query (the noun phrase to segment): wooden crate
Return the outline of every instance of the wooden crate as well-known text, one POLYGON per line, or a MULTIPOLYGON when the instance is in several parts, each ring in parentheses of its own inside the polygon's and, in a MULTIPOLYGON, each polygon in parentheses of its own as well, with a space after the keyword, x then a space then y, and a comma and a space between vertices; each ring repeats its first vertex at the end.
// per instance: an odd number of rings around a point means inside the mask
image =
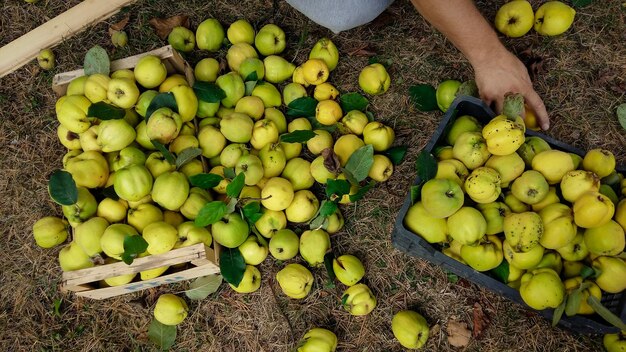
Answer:
POLYGON ((131 265, 120 262, 73 271, 63 272, 61 290, 65 292, 71 291, 77 295, 99 300, 121 295, 167 284, 178 282, 221 272, 217 263, 217 252, 201 243, 194 245, 172 250, 166 253, 135 259, 131 265), (148 280, 133 282, 124 285, 109 287, 98 287, 101 280, 122 275, 131 274, 164 266, 174 266, 180 264, 190 264, 191 267, 183 270, 177 271, 148 280))
MULTIPOLYGON (((172 250, 166 253, 138 258, 130 265, 121 262, 110 264, 100 265, 90 268, 67 272, 63 272, 60 288, 62 292, 73 292, 77 295, 94 299, 104 299, 167 284, 219 273, 219 259, 220 245, 213 241, 213 249, 201 244, 172 250), (100 280, 127 274, 138 273, 145 270, 166 266, 173 266, 186 263, 187 268, 176 270, 170 267, 166 274, 153 279, 141 281, 134 281, 128 284, 114 287, 100 287, 100 280)), ((148 55, 155 55, 162 59, 168 71, 168 75, 175 73, 183 74, 191 86, 194 82, 193 68, 182 58, 178 52, 168 45, 158 49, 111 62, 111 72, 122 69, 133 69, 141 57, 148 55)), ((85 74, 83 69, 80 69, 58 74, 54 76, 52 88, 59 97, 65 95, 67 87, 72 80, 85 74)), ((208 172, 207 161, 202 157, 205 172, 208 172)))
MULTIPOLYGON (((191 86, 195 80, 192 67, 182 57, 178 52, 169 45, 154 50, 122 59, 116 60, 111 62, 110 70, 113 72, 117 70, 134 68, 141 57, 148 55, 154 55, 160 57, 163 61, 168 71, 168 75, 174 73, 182 73, 185 77, 191 86)), ((83 69, 77 69, 77 70, 56 74, 53 79, 52 85, 52 89, 59 97, 65 95, 67 87, 72 80, 85 74, 83 69)))

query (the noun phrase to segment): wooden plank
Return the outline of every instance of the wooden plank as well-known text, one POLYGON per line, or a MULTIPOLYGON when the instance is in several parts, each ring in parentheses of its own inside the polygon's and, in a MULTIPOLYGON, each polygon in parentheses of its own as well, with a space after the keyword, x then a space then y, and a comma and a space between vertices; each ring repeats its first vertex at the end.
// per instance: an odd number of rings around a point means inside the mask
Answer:
MULTIPOLYGON (((135 259, 131 265, 121 262, 109 264, 73 271, 63 272, 63 286, 74 286, 99 281, 107 278, 136 273, 147 270, 165 266, 168 266, 190 262, 199 259, 207 259, 207 254, 214 255, 213 250, 208 251, 206 246, 202 243, 173 250, 162 254, 154 255, 135 259)), ((209 256, 208 259, 214 259, 209 256)))
POLYGON ((109 17, 118 12, 120 8, 129 4, 136 0, 84 0, 84 1, 22 36, 9 43, 0 49, 0 78, 21 67, 36 57, 40 50, 51 47, 68 38, 77 33, 88 26, 101 21, 109 17))
MULTIPOLYGON (((178 282, 195 278, 219 273, 219 267, 212 265, 206 265, 204 266, 194 267, 183 271, 174 273, 148 280, 130 283, 125 285, 102 288, 84 291, 79 291, 75 293, 77 296, 81 296, 99 300, 121 295, 167 284, 178 282)), ((72 290, 72 288, 67 289, 72 290)))

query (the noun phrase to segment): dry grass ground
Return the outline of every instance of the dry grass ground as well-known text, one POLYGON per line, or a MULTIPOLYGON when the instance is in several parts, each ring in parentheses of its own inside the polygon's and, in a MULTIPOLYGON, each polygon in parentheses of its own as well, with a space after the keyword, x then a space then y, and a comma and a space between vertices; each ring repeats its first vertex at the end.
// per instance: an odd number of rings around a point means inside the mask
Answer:
MULTIPOLYGON (((183 285, 163 287, 104 301, 92 301, 61 294, 58 289, 60 269, 57 263, 57 249, 41 250, 32 241, 31 226, 40 217, 61 213, 49 198, 46 188, 47 175, 61 164, 62 146, 57 142, 54 109, 55 98, 50 88, 53 74, 78 68, 87 49, 96 43, 106 47, 115 59, 163 46, 147 22, 151 17, 189 14, 193 28, 203 19, 214 16, 226 25, 243 16, 257 26, 273 21, 287 31, 289 44, 286 57, 300 63, 314 42, 323 36, 331 36, 344 55, 331 80, 344 92, 357 90, 357 72, 368 62, 366 57, 346 55, 355 49, 366 46, 391 62, 392 87, 387 94, 371 99, 371 106, 378 118, 392 125, 397 131, 397 144, 410 146, 408 157, 387 183, 378 186, 356 205, 344 208, 346 229, 332 238, 335 253, 355 253, 367 267, 366 281, 378 298, 378 308, 366 318, 350 317, 340 306, 341 288, 324 289, 325 271, 315 270, 316 284, 310 296, 301 301, 291 300, 282 295, 273 277, 278 268, 269 258, 261 268, 263 279, 260 291, 242 297, 225 286, 205 301, 191 301, 189 318, 178 328, 177 351, 289 351, 306 330, 314 326, 328 327, 338 334, 340 351, 401 351, 389 328, 392 313, 410 307, 422 313, 434 328, 425 350, 434 351, 458 350, 448 344, 444 328, 451 318, 472 324, 472 307, 477 301, 492 321, 479 339, 473 339, 465 351, 600 351, 600 339, 553 328, 540 316, 465 281, 454 282, 441 269, 393 249, 389 239, 394 219, 415 176, 414 159, 435 129, 442 114, 416 112, 407 98, 408 87, 421 82, 435 85, 444 78, 469 79, 472 70, 459 52, 416 13, 407 0, 398 0, 384 16, 370 25, 336 35, 314 24, 282 2, 264 1, 170 1, 141 0, 126 10, 131 14, 128 48, 115 50, 110 44, 106 28, 120 16, 92 27, 55 48, 57 67, 51 72, 39 72, 35 62, 0 80, 0 265, 0 351, 136 351, 152 349, 146 333, 151 317, 151 307, 160 293, 182 291, 183 285), (54 302, 62 299, 59 316, 54 314, 54 302)), ((626 101, 626 38, 625 11, 619 0, 599 1, 579 11, 573 28, 564 36, 546 39, 532 32, 522 38, 504 42, 516 54, 528 49, 543 59, 535 84, 550 112, 553 127, 546 133, 583 149, 601 147, 614 151, 620 164, 626 164, 626 134, 615 119, 615 106, 626 101)), ((80 1, 42 0, 36 6, 13 0, 0 4, 0 45, 3 45, 80 1)), ((492 19, 503 0, 477 1, 486 18, 492 19)), ((188 60, 194 63, 202 53, 197 53, 188 60)))

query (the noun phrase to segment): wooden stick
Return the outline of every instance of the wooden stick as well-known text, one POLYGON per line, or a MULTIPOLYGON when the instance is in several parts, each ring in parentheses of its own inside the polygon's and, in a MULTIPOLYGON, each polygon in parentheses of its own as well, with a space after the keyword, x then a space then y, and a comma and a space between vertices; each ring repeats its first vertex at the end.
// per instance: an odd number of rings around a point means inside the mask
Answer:
POLYGON ((37 56, 40 50, 51 47, 79 32, 86 27, 109 17, 117 12, 122 7, 136 0, 84 0, 83 2, 75 6, 42 25, 11 42, 0 49, 0 78, 21 67, 37 56))

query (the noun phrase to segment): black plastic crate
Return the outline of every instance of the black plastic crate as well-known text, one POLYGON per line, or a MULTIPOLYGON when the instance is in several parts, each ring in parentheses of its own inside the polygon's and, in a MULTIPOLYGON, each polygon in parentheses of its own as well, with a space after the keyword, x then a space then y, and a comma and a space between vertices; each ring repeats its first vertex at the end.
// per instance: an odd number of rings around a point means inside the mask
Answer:
MULTIPOLYGON (((406 198, 402 207, 396 219, 392 237, 392 242, 395 248, 415 257, 422 258, 474 283, 482 286, 530 309, 551 320, 554 312, 553 308, 537 311, 527 306, 523 301, 518 291, 510 287, 485 273, 479 272, 447 256, 422 238, 408 229, 404 225, 404 219, 411 204, 411 197, 409 193, 406 198)), ((426 146, 424 150, 432 152, 436 145, 445 145, 444 137, 446 130, 457 116, 470 115, 478 119, 481 123, 485 124, 496 115, 482 100, 472 97, 463 96, 457 98, 451 105, 433 136, 426 146)), ((619 332, 619 330, 605 321, 599 315, 577 315, 570 317, 563 315, 558 324, 579 333, 592 334, 599 334, 619 332)), ((603 292, 601 303, 624 321, 626 320, 626 293, 610 294, 603 292)), ((528 130, 526 136, 538 136, 544 139, 552 148, 574 153, 583 156, 584 151, 561 142, 550 137, 534 131, 528 130)), ((420 180, 418 176, 414 184, 419 184, 420 180)), ((623 172, 624 166, 617 170, 623 172)))

